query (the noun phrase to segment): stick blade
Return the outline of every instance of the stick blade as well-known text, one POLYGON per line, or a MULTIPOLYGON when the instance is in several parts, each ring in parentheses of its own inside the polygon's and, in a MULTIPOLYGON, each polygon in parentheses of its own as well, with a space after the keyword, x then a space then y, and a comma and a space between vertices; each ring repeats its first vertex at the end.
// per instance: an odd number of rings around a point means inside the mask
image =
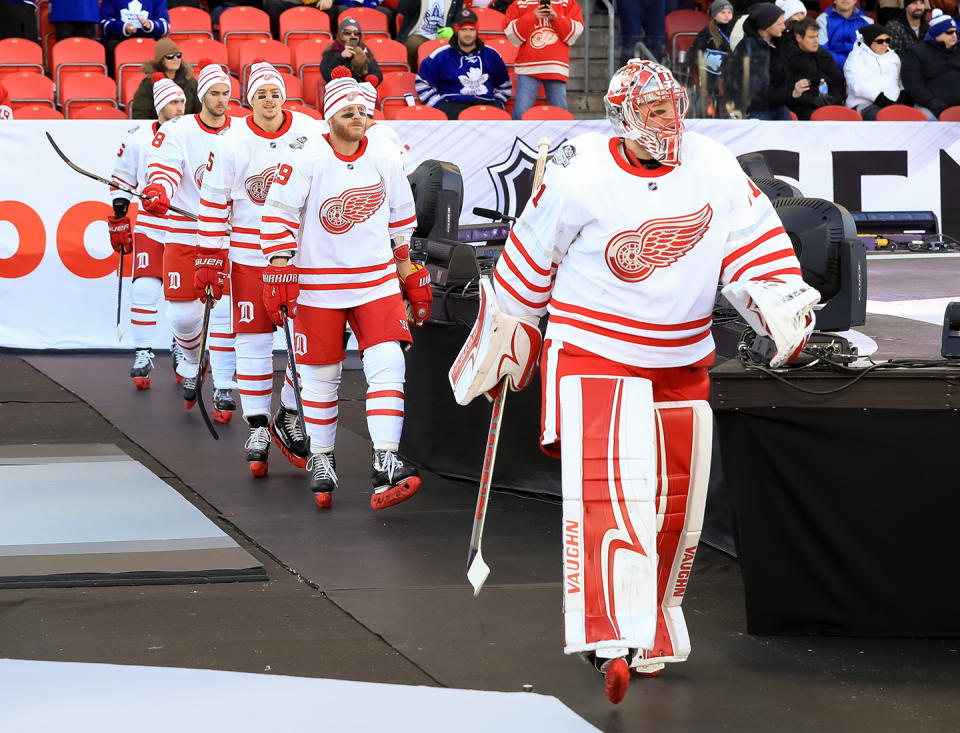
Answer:
POLYGON ((124 334, 121 326, 118 323, 117 328, 117 332, 118 342, 122 343, 124 334))
POLYGON ((468 565, 467 573, 467 577, 474 590, 474 598, 478 595, 490 573, 490 569, 485 562, 479 548, 468 565))

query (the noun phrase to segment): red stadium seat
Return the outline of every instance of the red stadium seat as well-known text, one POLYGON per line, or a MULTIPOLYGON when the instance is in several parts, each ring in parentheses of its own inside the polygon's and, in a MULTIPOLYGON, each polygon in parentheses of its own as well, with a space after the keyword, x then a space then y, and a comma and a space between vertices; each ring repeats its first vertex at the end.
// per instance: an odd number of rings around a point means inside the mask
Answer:
POLYGON ((382 112, 378 109, 374 109, 372 118, 376 121, 381 121, 386 119, 382 112))
POLYGON ((449 45, 449 41, 444 39, 433 39, 421 44, 418 49, 418 70, 424 59, 439 48, 449 45))
POLYGON ((288 71, 291 75, 294 71, 290 49, 281 42, 262 38, 246 42, 240 48, 238 60, 239 66, 238 70, 242 86, 245 90, 250 67, 255 59, 268 62, 281 71, 288 71))
POLYGON ((279 32, 281 41, 293 51, 299 43, 321 35, 332 39, 329 16, 313 7, 301 5, 287 9, 279 16, 279 32))
POLYGON ((471 9, 477 15, 478 21, 478 34, 486 44, 488 37, 503 37, 506 24, 506 15, 498 11, 488 8, 475 7, 471 9))
POLYGON ((838 105, 828 105, 814 110, 810 118, 813 121, 862 121, 862 117, 856 110, 838 105))
POLYGON ((296 111, 304 114, 316 119, 322 119, 322 115, 318 113, 315 109, 306 105, 288 101, 284 103, 283 108, 292 111, 296 111))
POLYGON ((485 45, 497 51, 508 68, 512 68, 515 64, 518 48, 511 43, 503 35, 489 40, 485 40, 485 45))
POLYGON ((102 44, 97 41, 86 38, 73 37, 62 40, 54 45, 51 52, 51 63, 58 101, 62 100, 61 90, 66 79, 73 74, 86 73, 108 73, 105 61, 105 50, 102 44))
POLYGON ((470 106, 459 113, 458 120, 511 120, 511 115, 499 107, 484 105, 470 106))
POLYGON ((950 122, 956 122, 960 121, 960 106, 952 106, 945 109, 939 116, 939 121, 950 122))
POLYGON ((270 18, 264 11, 248 6, 234 6, 224 11, 220 17, 220 40, 227 47, 228 55, 228 64, 233 73, 239 73, 240 66, 239 62, 240 50, 244 43, 259 38, 272 40, 270 29, 270 18))
POLYGON ((127 115, 113 105, 92 104, 84 107, 75 112, 71 111, 70 119, 88 119, 92 120, 115 119, 127 119, 127 115))
POLYGON ((237 78, 231 75, 229 76, 231 87, 229 102, 238 104, 242 106, 245 102, 245 98, 242 93, 241 85, 237 78))
POLYGON ((927 117, 923 112, 911 106, 895 104, 883 108, 878 111, 876 118, 877 121, 912 121, 927 122, 927 117))
POLYGON ((313 106, 319 106, 316 92, 317 80, 321 78, 319 69, 323 52, 332 42, 330 38, 319 37, 298 44, 294 51, 294 65, 300 80, 305 102, 313 106))
POLYGON ((211 16, 204 10, 189 6, 178 6, 169 9, 171 29, 167 35, 179 45, 186 40, 198 38, 206 38, 213 39, 211 16))
POLYGON ((574 116, 567 110, 549 105, 535 105, 522 114, 521 120, 573 120, 574 116))
POLYGON ((71 119, 73 114, 85 107, 93 105, 109 105, 116 106, 116 86, 114 81, 104 74, 85 72, 80 74, 70 74, 64 81, 60 91, 61 105, 66 118, 71 119))
POLYGON ((422 105, 404 106, 391 110, 393 116, 388 116, 387 119, 402 120, 447 120, 448 118, 445 113, 436 108, 422 105))
POLYGON ((55 119, 60 120, 64 119, 63 114, 51 107, 43 105, 29 104, 16 107, 14 114, 14 118, 18 120, 33 119, 55 119))
POLYGON ((21 106, 34 106, 47 105, 54 109, 54 85, 51 79, 36 72, 18 72, 5 77, 3 81, 4 86, 9 96, 11 108, 15 111, 21 106))
POLYGON ((143 38, 130 38, 119 43, 115 48, 114 71, 113 75, 117 85, 117 100, 121 99, 124 86, 124 79, 132 77, 141 78, 143 75, 141 69, 142 64, 145 60, 153 58, 156 43, 153 39, 143 38))
POLYGON ((798 121, 799 119, 797 115, 791 109, 789 112, 792 121, 798 121))
POLYGON ((406 47, 399 42, 379 36, 375 36, 365 40, 365 44, 375 58, 383 73, 399 71, 404 72, 409 72, 406 47))
POLYGON ((834 3, 833 0, 819 0, 819 11, 822 12, 833 6, 834 3))
POLYGON ((49 18, 50 8, 50 2, 41 2, 37 2, 37 16, 39 36, 44 58, 44 63, 47 64, 50 55, 50 51, 55 41, 55 30, 53 25, 49 18))
POLYGON ((191 63, 195 78, 199 72, 198 65, 201 60, 208 59, 225 67, 228 66, 229 57, 226 46, 218 41, 206 38, 192 38, 178 44, 183 54, 183 63, 191 63))
POLYGON ((226 113, 232 117, 243 118, 241 117, 246 117, 252 114, 252 110, 248 108, 233 104, 228 106, 226 113))
POLYGON ((129 76, 125 79, 121 94, 120 104, 132 114, 131 103, 133 98, 140 84, 146 76, 142 74, 129 76))
POLYGON ((343 11, 339 17, 337 22, 342 23, 348 16, 354 19, 360 24, 364 38, 377 35, 389 38, 390 36, 386 15, 375 9, 362 7, 354 7, 343 11))
POLYGON ((416 103, 420 103, 415 88, 416 75, 411 72, 392 72, 384 74, 383 80, 377 89, 379 107, 387 119, 391 119, 390 110, 407 107, 406 95, 410 94, 416 103))
POLYGON ((665 24, 668 49, 672 68, 678 68, 680 52, 689 49, 697 35, 710 21, 710 16, 698 10, 691 10, 683 9, 673 11, 667 14, 665 24))
POLYGON ((9 38, 0 41, 0 81, 7 74, 19 72, 30 71, 43 74, 44 70, 43 63, 43 51, 40 45, 29 40, 18 38, 9 38))
POLYGON ((305 104, 303 97, 302 89, 298 77, 292 75, 282 70, 280 74, 284 82, 286 94, 285 102, 291 102, 305 104))

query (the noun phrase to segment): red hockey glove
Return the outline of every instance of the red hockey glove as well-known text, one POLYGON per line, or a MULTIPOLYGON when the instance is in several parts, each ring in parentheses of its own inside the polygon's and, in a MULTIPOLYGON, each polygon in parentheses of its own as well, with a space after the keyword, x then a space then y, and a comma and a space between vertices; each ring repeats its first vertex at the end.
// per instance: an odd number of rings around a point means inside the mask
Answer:
POLYGON ((156 183, 146 186, 140 193, 146 197, 142 202, 142 206, 148 213, 159 216, 165 215, 169 209, 170 201, 161 185, 156 183))
POLYGON ((422 326, 429 316, 432 303, 432 294, 429 274, 425 267, 418 263, 411 263, 415 269, 402 281, 402 288, 406 297, 409 302, 412 319, 417 326, 422 326))
POLYGON ((111 245, 115 252, 119 253, 128 254, 132 252, 133 244, 130 221, 126 215, 122 217, 109 217, 107 221, 111 245))
POLYGON ((209 286, 213 300, 218 300, 222 297, 226 273, 227 254, 225 250, 199 250, 195 260, 195 271, 194 284, 196 293, 201 302, 206 302, 207 289, 209 286))
POLYGON ((272 321, 277 325, 282 325, 282 319, 281 308, 285 306, 290 317, 296 316, 297 303, 296 302, 299 294, 298 271, 296 267, 288 265, 280 267, 270 265, 263 269, 262 279, 263 283, 263 300, 265 308, 272 321))

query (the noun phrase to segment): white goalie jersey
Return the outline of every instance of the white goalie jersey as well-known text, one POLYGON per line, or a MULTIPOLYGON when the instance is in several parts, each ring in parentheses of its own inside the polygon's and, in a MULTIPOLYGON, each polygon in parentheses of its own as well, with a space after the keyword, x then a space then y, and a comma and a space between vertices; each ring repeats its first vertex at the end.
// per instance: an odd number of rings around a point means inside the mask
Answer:
MULTIPOLYGON (((146 121, 136 127, 130 129, 124 136, 117 154, 112 180, 134 190, 141 190, 147 183, 147 160, 151 150, 151 144, 160 125, 158 121, 146 121)), ((134 229, 135 233, 143 234, 153 240, 162 243, 165 237, 166 225, 163 217, 151 215, 142 208, 138 208, 134 229)), ((111 186, 110 191, 112 199, 120 198, 130 201, 131 195, 111 186)))
POLYGON ((801 276, 800 267, 788 236, 768 199, 749 180, 728 148, 697 133, 685 132, 682 141, 682 165, 675 168, 639 169, 625 162, 617 139, 594 133, 579 136, 562 145, 512 231, 494 274, 498 303, 505 313, 522 318, 550 313, 546 338, 566 342, 618 363, 657 368, 691 365, 710 355, 715 348, 710 330, 717 283, 801 276))
POLYGON ((299 112, 284 111, 284 123, 277 132, 268 133, 256 126, 251 115, 234 124, 229 134, 215 137, 214 155, 211 169, 204 174, 200 197, 198 243, 201 248, 220 249, 229 247, 230 260, 244 265, 262 267, 266 264, 260 245, 262 212, 270 186, 274 179, 278 162, 290 143, 309 134, 314 126, 314 120, 299 112))
MULTIPOLYGON (((162 185, 171 204, 187 212, 198 212, 200 207, 200 189, 204 175, 209 170, 214 137, 223 134, 230 129, 231 118, 227 116, 225 125, 220 128, 211 128, 204 124, 198 114, 182 116, 168 121, 159 128, 150 144, 150 152, 147 163, 147 183, 162 185)), ((189 218, 170 212, 165 215, 166 233, 165 243, 172 243, 193 246, 197 244, 198 222, 189 218)))
POLYGON ((362 138, 357 154, 346 156, 337 155, 324 136, 313 136, 306 140, 292 143, 282 157, 262 212, 261 245, 265 259, 282 252, 296 253, 300 276, 300 303, 307 306, 330 308, 350 308, 400 292, 391 244, 393 237, 409 237, 415 227, 416 217, 412 192, 403 171, 399 153, 393 144, 380 139, 362 138))

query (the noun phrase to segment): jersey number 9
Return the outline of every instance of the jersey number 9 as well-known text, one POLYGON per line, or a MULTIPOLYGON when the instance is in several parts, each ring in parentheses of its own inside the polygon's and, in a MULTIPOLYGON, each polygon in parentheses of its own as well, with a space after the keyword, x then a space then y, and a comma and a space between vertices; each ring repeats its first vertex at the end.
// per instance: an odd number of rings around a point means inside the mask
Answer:
POLYGON ((287 164, 281 164, 277 170, 275 181, 280 185, 285 185, 289 180, 292 170, 291 166, 287 164))

